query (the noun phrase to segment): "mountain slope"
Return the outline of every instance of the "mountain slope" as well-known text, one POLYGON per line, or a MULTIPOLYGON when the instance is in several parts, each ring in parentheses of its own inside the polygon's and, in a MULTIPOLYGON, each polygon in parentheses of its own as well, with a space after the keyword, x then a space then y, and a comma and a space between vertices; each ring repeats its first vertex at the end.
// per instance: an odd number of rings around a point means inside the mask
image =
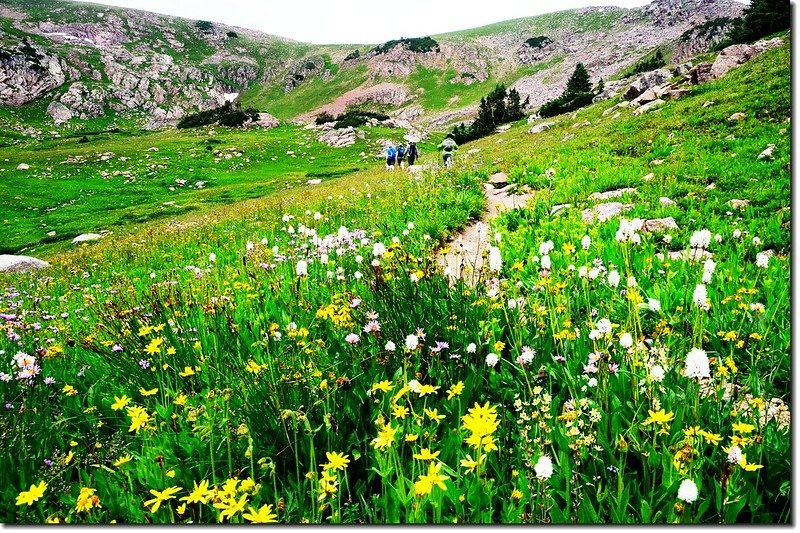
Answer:
MULTIPOLYGON (((559 93, 576 62, 585 62, 594 80, 607 79, 659 46, 704 49, 719 35, 690 33, 707 22, 738 16, 743 6, 730 0, 658 0, 640 9, 594 8, 566 11, 494 24, 486 27, 434 36, 436 46, 427 51, 412 51, 407 45, 383 46, 321 46, 299 43, 253 31, 205 21, 194 21, 133 10, 55 0, 0 0, 0 104, 6 106, 37 105, 29 114, 40 119, 39 129, 103 117, 106 123, 131 118, 151 129, 174 123, 189 110, 212 108, 234 98, 284 119, 313 116, 315 111, 356 89, 366 89, 387 82, 403 85, 404 90, 391 92, 372 91, 367 100, 403 118, 441 125, 471 115, 478 100, 497 82, 515 85, 534 108, 559 93)), ((9 119, 8 128, 22 130, 32 121, 9 119)))

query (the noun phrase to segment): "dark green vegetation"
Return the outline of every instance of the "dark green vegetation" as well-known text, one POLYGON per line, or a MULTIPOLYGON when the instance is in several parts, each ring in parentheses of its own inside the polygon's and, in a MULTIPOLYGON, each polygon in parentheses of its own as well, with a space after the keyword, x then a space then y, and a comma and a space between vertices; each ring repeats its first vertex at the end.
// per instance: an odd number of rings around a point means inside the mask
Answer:
POLYGON ((215 124, 227 127, 237 128, 258 120, 258 111, 253 108, 242 109, 239 105, 226 102, 223 106, 216 108, 188 115, 180 120, 177 125, 178 129, 195 128, 215 124))
POLYGON ((354 128, 366 125, 371 120, 383 121, 391 118, 383 113, 357 107, 354 107, 347 110, 343 113, 335 117, 329 114, 324 112, 316 117, 315 123, 322 124, 330 122, 334 122, 334 128, 339 129, 350 127, 354 128))
POLYGON ((724 40, 720 42, 716 48, 721 49, 731 44, 752 42, 768 35, 789 29, 791 24, 790 5, 789 0, 752 0, 744 12, 742 17, 734 21, 733 26, 724 40))
POLYGON ((538 37, 533 37, 526 40, 525 42, 529 47, 537 49, 538 48, 542 48, 552 42, 552 41, 549 37, 545 36, 536 36, 538 37))
POLYGON ((588 72, 582 63, 578 63, 573 73, 568 81, 565 91, 557 98, 546 103, 540 108, 539 113, 542 117, 550 117, 575 110, 590 104, 597 93, 593 91, 590 82, 588 72))
POLYGON ((459 144, 480 138, 489 135, 495 131, 498 126, 519 120, 525 116, 524 111, 528 104, 528 99, 523 102, 517 90, 512 88, 507 90, 503 84, 497 86, 487 96, 481 99, 478 115, 473 123, 469 127, 462 123, 455 127, 450 136, 459 144))
POLYGON ((402 38, 398 40, 390 40, 374 48, 372 51, 378 54, 383 54, 400 45, 415 53, 423 53, 435 51, 439 51, 439 43, 431 37, 423 37, 421 38, 402 38))
POLYGON ((651 71, 666 66, 667 63, 660 48, 655 50, 651 55, 650 53, 628 69, 622 72, 619 76, 621 78, 626 78, 637 74, 651 71))

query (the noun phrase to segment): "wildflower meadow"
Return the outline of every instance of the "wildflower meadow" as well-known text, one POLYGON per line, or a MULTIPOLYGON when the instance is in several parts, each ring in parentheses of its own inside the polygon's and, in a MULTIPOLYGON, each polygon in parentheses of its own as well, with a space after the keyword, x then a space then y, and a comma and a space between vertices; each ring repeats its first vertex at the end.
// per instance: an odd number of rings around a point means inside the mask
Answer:
POLYGON ((462 148, 453 170, 434 165, 417 175, 368 169, 166 221, 148 221, 94 245, 54 251, 50 271, 0 276, 0 520, 10 523, 127 524, 265 523, 630 524, 790 523, 790 331, 788 74, 782 74, 789 50, 785 45, 654 114, 607 119, 603 101, 581 113, 593 125, 574 129, 569 116, 532 142, 525 123, 462 148), (482 217, 486 179, 500 170, 534 194, 524 208, 504 211, 478 228, 488 240, 482 265, 468 280, 441 262, 459 231, 482 217), (597 205, 591 194, 633 186, 620 195, 632 207, 608 220, 587 220, 583 213, 597 205), (778 146, 771 161, 756 158, 768 142, 778 146), (669 216, 676 225, 654 227, 648 221, 669 216), (735 124, 725 118, 740 109, 749 117, 735 124), (760 89, 754 80, 774 80, 772 90, 760 89), (752 95, 735 96, 745 85, 752 95))

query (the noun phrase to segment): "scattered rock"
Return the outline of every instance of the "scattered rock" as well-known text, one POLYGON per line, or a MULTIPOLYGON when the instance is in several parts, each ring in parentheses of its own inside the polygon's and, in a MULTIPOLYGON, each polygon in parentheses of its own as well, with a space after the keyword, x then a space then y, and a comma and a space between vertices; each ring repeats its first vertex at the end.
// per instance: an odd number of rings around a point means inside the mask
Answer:
POLYGON ((582 220, 588 224, 591 224, 595 222, 604 222, 634 208, 633 204, 623 204, 619 202, 610 202, 596 205, 593 207, 582 211, 582 220))
POLYGON ((319 142, 326 144, 330 146, 339 148, 354 145, 356 141, 356 130, 352 127, 346 127, 348 128, 335 129, 331 129, 323 133, 319 138, 319 142))
POLYGON ((552 206, 550 213, 551 216, 553 216, 572 207, 572 204, 560 204, 558 205, 552 206))
POLYGON ((555 122, 546 122, 537 125, 529 129, 527 133, 533 134, 537 134, 542 132, 550 128, 556 124, 555 122))
POLYGON ((637 190, 634 188, 623 188, 600 193, 596 192, 590 195, 590 199, 595 200, 606 200, 614 198, 618 198, 626 194, 636 194, 637 190))
POLYGON ((89 233, 87 234, 83 234, 76 237, 72 240, 72 244, 78 245, 95 241, 102 239, 102 235, 94 233, 89 233))
POLYGON ((27 164, 25 163, 20 163, 17 167, 17 170, 21 170, 22 171, 31 169, 29 168, 31 167, 27 164))
POLYGON ((20 273, 44 269, 50 266, 48 262, 35 258, 27 256, 7 255, 0 255, 0 273, 20 273))
POLYGON ((661 99, 657 99, 653 101, 641 106, 634 111, 634 116, 640 116, 644 114, 660 107, 666 102, 661 99))
POLYGON ((770 144, 766 149, 759 154, 758 158, 759 160, 768 159, 773 159, 773 151, 774 151, 776 147, 774 144, 770 144))
POLYGON ((740 199, 732 199, 727 203, 734 209, 743 209, 749 205, 749 200, 745 199, 744 200, 740 199))
POLYGON ((705 101, 702 106, 702 108, 707 108, 712 106, 716 104, 716 102, 712 101, 705 101))
POLYGON ((313 179, 307 180, 306 184, 311 185, 317 185, 321 183, 322 181, 321 179, 317 178, 313 179))
POLYGON ((646 182, 650 182, 651 181, 655 178, 655 174, 654 173, 650 173, 642 177, 642 180, 646 182))
POLYGON ((509 124, 505 124, 507 125, 502 125, 497 127, 496 130, 497 133, 502 133, 508 131, 513 126, 509 124))
POLYGON ((472 155, 470 154, 474 154, 480 152, 480 149, 478 148, 473 148, 469 150, 465 153, 472 155))
POLYGON ((647 232, 656 232, 663 231, 669 229, 679 229, 678 226, 673 217, 666 217, 664 218, 645 220, 642 226, 642 231, 647 232))
POLYGON ((686 76, 685 75, 683 80, 693 85, 699 85, 711 80, 711 75, 712 63, 700 63, 692 68, 686 76))
POLYGON ((728 121, 733 122, 737 122, 745 119, 746 117, 747 116, 743 113, 741 112, 737 112, 733 114, 728 118, 728 121))
POLYGON ((676 202, 675 202, 671 199, 667 197, 660 197, 659 200, 660 204, 664 206, 672 206, 676 205, 676 202))
POLYGON ((500 172, 494 174, 489 177, 488 181, 494 188, 499 189, 505 187, 508 183, 508 176, 505 172, 500 172))

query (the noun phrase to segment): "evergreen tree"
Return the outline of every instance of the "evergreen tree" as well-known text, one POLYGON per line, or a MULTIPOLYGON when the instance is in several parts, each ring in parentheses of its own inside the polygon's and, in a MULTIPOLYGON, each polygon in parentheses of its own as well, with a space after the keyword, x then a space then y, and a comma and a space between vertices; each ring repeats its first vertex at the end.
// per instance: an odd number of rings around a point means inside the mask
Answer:
POLYGON ((587 69, 582 63, 578 63, 573 73, 568 81, 566 91, 567 95, 577 95, 581 93, 591 93, 591 87, 589 75, 587 69))
POLYGON ((789 29, 791 24, 790 13, 790 2, 786 0, 752 0, 751 4, 743 10, 743 17, 735 20, 726 40, 726 44, 751 42, 776 32, 789 29))

